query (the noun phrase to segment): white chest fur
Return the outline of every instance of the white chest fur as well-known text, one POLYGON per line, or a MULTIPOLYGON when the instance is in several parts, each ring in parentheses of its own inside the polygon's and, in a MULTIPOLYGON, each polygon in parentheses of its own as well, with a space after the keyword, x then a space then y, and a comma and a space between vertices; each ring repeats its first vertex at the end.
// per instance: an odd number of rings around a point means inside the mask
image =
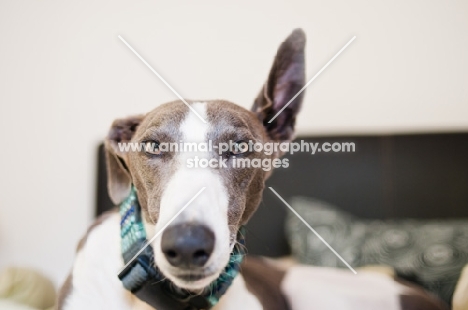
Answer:
MULTIPOLYGON (((84 245, 77 254, 72 272, 72 288, 63 305, 63 310, 99 310, 103 309, 124 310, 149 310, 153 308, 142 302, 124 289, 117 275, 123 264, 120 251, 120 235, 119 216, 117 212, 108 218, 90 232, 84 245)), ((228 310, 241 309, 258 310, 263 309, 258 301, 247 289, 242 277, 238 276, 226 294, 213 310, 228 310)))
MULTIPOLYGON (((90 232, 84 245, 78 252, 72 272, 72 288, 63 305, 62 310, 99 310, 103 309, 124 310, 152 310, 149 306, 124 289, 117 275, 123 264, 120 251, 120 219, 118 213, 114 213, 90 232)), ((387 278, 376 275, 368 275, 362 272, 356 276, 348 272, 335 269, 298 266, 290 268, 282 284, 282 291, 291 303, 292 309, 298 310, 307 309, 313 304, 314 309, 337 309, 342 310, 359 309, 401 310, 398 296, 405 291, 405 287, 387 278)), ((232 310, 236 309, 255 310, 263 309, 258 299, 247 290, 244 280, 240 274, 235 280, 227 292, 213 310, 232 310)))

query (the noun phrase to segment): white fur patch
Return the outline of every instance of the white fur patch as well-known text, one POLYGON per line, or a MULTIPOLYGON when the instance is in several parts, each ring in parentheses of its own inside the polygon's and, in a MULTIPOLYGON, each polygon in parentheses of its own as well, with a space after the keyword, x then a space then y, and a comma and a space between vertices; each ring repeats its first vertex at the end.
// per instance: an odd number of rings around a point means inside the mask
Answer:
POLYGON ((259 301, 254 295, 250 293, 246 287, 245 282, 242 275, 238 275, 234 280, 230 287, 224 296, 220 300, 220 301, 212 310, 236 310, 240 309, 251 310, 262 310, 263 308, 259 301))
POLYGON ((365 310, 401 310, 399 296, 404 292, 405 287, 386 276, 367 272, 361 272, 355 275, 346 270, 318 267, 297 266, 289 269, 282 283, 282 291, 288 299, 293 310, 327 310, 331 309, 338 310, 352 310, 356 309, 365 310))
POLYGON ((88 236, 85 245, 77 254, 72 273, 72 289, 71 294, 65 301, 64 309, 69 310, 96 309, 109 309, 124 310, 131 309, 134 297, 127 291, 123 287, 117 276, 123 265, 120 249, 120 215, 116 213, 94 228, 88 236))
MULTIPOLYGON (((179 152, 176 157, 177 163, 177 169, 169 181, 162 195, 158 221, 154 230, 158 233, 182 207, 204 187, 206 188, 171 224, 178 224, 187 222, 207 225, 215 234, 215 246, 212 254, 206 265, 214 275, 189 285, 172 276, 169 271, 171 267, 162 253, 160 245, 162 233, 152 244, 155 251, 156 263, 163 273, 177 285, 184 288, 193 289, 203 288, 217 277, 229 260, 230 248, 229 231, 227 214, 228 210, 228 195, 223 182, 217 171, 210 168, 189 168, 186 160, 196 157, 209 159, 210 151, 179 152)), ((181 125, 180 130, 183 136, 183 143, 206 143, 209 128, 209 124, 203 123, 194 113, 189 112, 181 125)), ((206 120, 206 103, 193 103, 192 107, 206 120)))

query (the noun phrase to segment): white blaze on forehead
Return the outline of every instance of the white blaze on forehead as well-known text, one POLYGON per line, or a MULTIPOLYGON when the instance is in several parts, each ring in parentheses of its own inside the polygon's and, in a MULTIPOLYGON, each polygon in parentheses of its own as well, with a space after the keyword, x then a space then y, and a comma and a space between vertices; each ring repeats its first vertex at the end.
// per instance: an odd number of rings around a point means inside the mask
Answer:
MULTIPOLYGON (((209 130, 209 123, 203 123, 193 112, 189 111, 186 116, 180 127, 180 132, 183 134, 185 142, 198 142, 196 143, 206 142, 208 130, 209 130)), ((191 104, 192 108, 204 119, 207 119, 206 110, 206 103, 202 102, 198 102, 191 104)))
MULTIPOLYGON (((207 189, 193 202, 191 207, 186 209, 174 222, 175 223, 187 218, 189 214, 194 221, 221 208, 227 208, 227 199, 226 191, 223 183, 218 173, 210 168, 199 168, 195 167, 189 168, 186 160, 196 158, 210 158, 210 151, 196 151, 179 151, 175 158, 177 162, 177 168, 170 180, 163 194, 161 203, 163 208, 165 204, 173 205, 170 211, 162 209, 160 212, 161 216, 168 213, 177 213, 173 209, 181 208, 188 201, 203 187, 207 189), (194 210, 198 210, 198 214, 194 214, 194 210)), ((183 143, 208 143, 207 138, 210 125, 202 122, 194 113, 189 112, 180 127, 180 131, 183 137, 183 143)), ((198 102, 191 105, 205 120, 206 118, 206 103, 198 102)), ((227 209, 224 217, 227 216, 227 209)))
MULTIPOLYGON (((193 210, 198 210, 197 206, 203 201, 208 204, 208 196, 219 196, 212 192, 215 188, 221 195, 224 191, 219 178, 215 172, 208 168, 189 168, 187 164, 187 160, 196 158, 209 158, 209 152, 180 150, 173 159, 177 162, 177 168, 172 177, 171 176, 162 196, 159 223, 163 224, 162 222, 166 219, 166 215, 173 215, 203 187, 208 187, 192 204, 191 211, 187 209, 173 223, 179 222, 186 218, 188 214, 193 214, 193 210), (165 206, 171 206, 166 209, 165 206)), ((180 126, 179 130, 182 136, 182 144, 197 143, 195 144, 207 143, 207 139, 209 127, 209 123, 204 123, 193 113, 189 111, 180 126)), ((206 103, 200 102, 192 103, 192 108, 201 116, 206 120, 206 103)), ((220 203, 220 201, 212 201, 212 203, 220 203)), ((192 220, 197 220, 194 215, 192 220)), ((208 212, 205 209, 203 213, 208 212)))
MULTIPOLYGON (((170 178, 161 198, 159 218, 155 230, 159 231, 203 186, 207 188, 170 224, 190 223, 206 225, 212 230, 215 236, 215 248, 207 264, 212 266, 214 272, 222 270, 229 260, 230 249, 228 219, 227 215, 228 209, 228 194, 221 176, 216 170, 209 168, 188 167, 187 160, 195 157, 202 158, 210 158, 210 151, 178 152, 173 160, 177 161, 177 168, 170 178)), ((208 132, 210 127, 210 123, 203 123, 193 112, 188 112, 179 130, 183 137, 183 143, 207 143, 208 132)), ((155 241, 154 246, 156 253, 156 262, 166 276, 172 278, 170 274, 164 272, 168 265, 160 248, 161 234, 155 241)), ((206 103, 192 103, 192 107, 206 120, 206 103)), ((177 280, 171 279, 177 284, 177 280)))

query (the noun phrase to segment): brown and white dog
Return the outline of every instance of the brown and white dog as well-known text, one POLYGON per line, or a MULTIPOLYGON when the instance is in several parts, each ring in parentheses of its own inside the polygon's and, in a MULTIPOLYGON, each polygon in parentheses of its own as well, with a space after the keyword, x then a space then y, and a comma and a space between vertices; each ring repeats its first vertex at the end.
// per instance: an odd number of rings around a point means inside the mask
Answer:
MULTIPOLYGON (((230 158, 233 154, 251 159, 276 159, 282 154, 267 155, 261 152, 225 153, 227 168, 188 168, 185 163, 190 155, 209 159, 218 157, 217 151, 192 153, 170 152, 124 152, 118 147, 118 143, 133 142, 172 143, 213 141, 214 145, 229 141, 253 141, 262 143, 290 141, 293 137, 295 121, 302 102, 301 94, 271 123, 267 123, 305 84, 304 61, 305 36, 302 30, 295 30, 279 48, 267 81, 256 99, 250 111, 230 102, 221 100, 201 101, 188 101, 190 105, 207 123, 202 122, 182 101, 166 103, 144 115, 115 120, 105 143, 108 163, 109 193, 115 205, 121 203, 129 193, 132 183, 136 188, 144 219, 145 228, 149 238, 162 228, 202 187, 207 187, 170 225, 152 244, 155 254, 155 263, 165 276, 177 286, 195 292, 200 291, 220 275, 227 263, 236 241, 236 234, 240 226, 247 222, 260 203, 265 181, 270 173, 260 168, 233 168, 230 158), (195 245, 205 254, 202 259, 183 253, 186 249, 172 247, 176 235, 183 239, 188 225, 205 231, 195 245)), ((247 258, 239 275, 214 309, 219 310, 242 309, 250 310, 265 309, 370 309, 375 310, 444 309, 424 294, 414 294, 414 290, 385 277, 363 273, 358 275, 345 271, 296 266, 284 271, 275 268, 265 260, 247 258)), ((80 242, 72 272, 62 288, 58 304, 59 310, 120 309, 152 309, 125 289, 116 275, 123 266, 120 247, 120 217, 117 211, 103 216, 89 229, 86 237, 80 242)))

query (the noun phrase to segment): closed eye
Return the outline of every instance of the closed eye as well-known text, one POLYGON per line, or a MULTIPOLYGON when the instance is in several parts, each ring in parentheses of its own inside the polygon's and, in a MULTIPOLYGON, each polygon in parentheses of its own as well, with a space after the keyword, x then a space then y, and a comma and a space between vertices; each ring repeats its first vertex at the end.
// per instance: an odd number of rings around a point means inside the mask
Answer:
POLYGON ((148 141, 143 141, 142 143, 144 150, 145 154, 149 155, 150 156, 159 156, 163 153, 162 152, 159 146, 161 144, 157 141, 151 140, 146 140, 148 141))
POLYGON ((250 152, 250 147, 249 143, 243 140, 239 140, 241 141, 237 141, 234 143, 230 143, 230 147, 229 152, 228 150, 230 156, 236 156, 246 154, 250 152))

